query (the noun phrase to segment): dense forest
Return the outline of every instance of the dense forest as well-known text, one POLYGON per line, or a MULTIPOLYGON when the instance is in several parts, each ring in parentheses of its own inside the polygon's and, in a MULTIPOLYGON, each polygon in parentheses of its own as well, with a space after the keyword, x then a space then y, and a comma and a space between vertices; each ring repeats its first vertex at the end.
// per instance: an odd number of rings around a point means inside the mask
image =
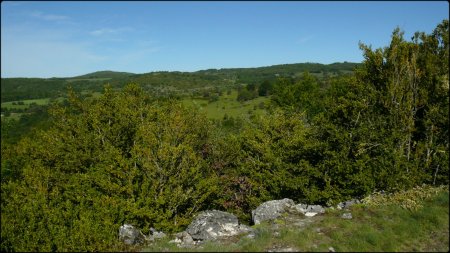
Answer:
POLYGON ((117 237, 119 227, 124 223, 134 224, 147 234, 151 227, 167 232, 182 231, 198 211, 212 209, 230 211, 249 223, 251 210, 264 201, 289 197, 297 202, 331 205, 355 197, 362 197, 377 191, 393 192, 424 184, 435 185, 449 185, 449 21, 444 19, 431 33, 418 32, 408 41, 398 27, 393 31, 390 44, 383 48, 373 49, 369 45, 359 44, 365 60, 360 64, 303 65, 303 70, 291 65, 280 65, 275 68, 208 70, 191 73, 170 73, 162 72, 139 75, 124 73, 115 79, 100 81, 79 80, 106 77, 93 75, 73 78, 69 86, 66 79, 50 79, 33 83, 46 82, 45 90, 31 85, 32 92, 22 90, 31 79, 2 79, 2 102, 33 98, 49 98, 69 87, 65 102, 55 102, 41 114, 43 118, 24 135, 12 137, 15 127, 14 123, 2 124, 1 169, 1 251, 109 251, 122 249, 117 237), (193 90, 206 86, 238 89, 242 102, 261 95, 271 102, 264 108, 268 114, 242 119, 238 125, 224 118, 221 122, 209 120, 203 112, 181 103, 180 97, 163 95, 163 89, 176 91, 185 96, 197 96, 193 90), (83 84, 95 86, 90 91, 101 91, 100 96, 87 96, 82 92, 88 89, 83 84))

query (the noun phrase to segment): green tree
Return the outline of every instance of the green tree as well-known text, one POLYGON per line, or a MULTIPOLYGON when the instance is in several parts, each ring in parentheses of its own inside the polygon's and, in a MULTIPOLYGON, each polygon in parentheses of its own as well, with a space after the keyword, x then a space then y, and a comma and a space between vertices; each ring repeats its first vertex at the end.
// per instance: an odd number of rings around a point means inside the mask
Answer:
POLYGON ((270 95, 273 89, 273 86, 271 82, 267 80, 266 80, 260 84, 258 91, 259 96, 266 96, 270 95))
POLYGON ((322 100, 322 93, 320 89, 319 84, 316 78, 307 72, 304 72, 300 80, 295 81, 291 79, 284 78, 280 79, 275 83, 275 87, 273 92, 272 101, 277 105, 282 107, 287 110, 302 111, 306 112, 307 116, 311 119, 313 117, 323 109, 322 100))

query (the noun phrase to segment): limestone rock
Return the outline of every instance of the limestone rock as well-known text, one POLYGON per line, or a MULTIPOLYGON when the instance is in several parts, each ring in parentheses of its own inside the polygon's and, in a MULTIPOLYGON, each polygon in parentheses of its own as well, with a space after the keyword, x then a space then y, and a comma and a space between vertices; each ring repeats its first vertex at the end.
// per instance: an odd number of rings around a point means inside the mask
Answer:
POLYGON ((343 213, 341 217, 341 218, 346 219, 352 219, 352 214, 350 213, 343 213))
POLYGON ((148 238, 150 241, 154 241, 156 239, 160 239, 166 237, 166 234, 164 232, 160 231, 158 231, 152 227, 151 229, 150 227, 150 233, 148 237, 148 238))
POLYGON ((305 216, 310 217, 312 217, 318 214, 319 213, 313 212, 307 212, 306 211, 305 216))
POLYGON ((344 202, 341 202, 335 207, 340 210, 343 209, 347 209, 351 206, 355 204, 361 203, 361 201, 357 199, 351 199, 353 200, 349 200, 344 202))
POLYGON ((299 252, 299 250, 295 248, 289 247, 285 248, 274 248, 267 251, 268 252, 299 252))
POLYGON ((185 231, 175 234, 175 239, 169 242, 172 243, 176 243, 178 247, 191 247, 195 245, 195 242, 189 234, 185 231))
POLYGON ((268 201, 263 203, 254 210, 252 212, 252 219, 255 225, 256 224, 260 224, 262 221, 275 219, 279 217, 284 213, 287 212, 293 208, 295 204, 293 200, 286 198, 285 199, 268 201))
POLYGON ((130 245, 139 244, 144 242, 146 238, 145 237, 141 232, 133 226, 129 224, 123 224, 119 229, 119 239, 125 243, 126 244, 130 245))
POLYGON ((325 213, 325 208, 324 208, 320 205, 312 205, 302 204, 298 204, 294 206, 293 207, 292 209, 296 212, 301 213, 308 217, 311 217, 316 215, 317 214, 322 213, 320 214, 325 213))
POLYGON ((209 211, 205 211, 198 214, 188 227, 186 231, 188 233, 196 240, 213 240, 224 237, 232 236, 251 231, 249 227, 244 225, 240 225, 236 216, 232 214, 226 212, 215 210, 211 210, 209 211))
POLYGON ((302 203, 295 205, 293 208, 296 212, 304 214, 308 211, 307 210, 308 205, 306 204, 300 204, 302 203))
POLYGON ((321 214, 325 213, 325 209, 320 205, 308 205, 306 209, 307 212, 319 213, 321 214))

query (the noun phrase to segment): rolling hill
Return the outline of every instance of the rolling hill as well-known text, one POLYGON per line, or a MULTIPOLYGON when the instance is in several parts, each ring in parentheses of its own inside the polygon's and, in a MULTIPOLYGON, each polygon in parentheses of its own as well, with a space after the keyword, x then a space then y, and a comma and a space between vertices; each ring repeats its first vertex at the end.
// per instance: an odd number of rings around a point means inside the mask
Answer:
POLYGON ((224 88, 239 84, 259 83, 265 80, 274 80, 278 77, 299 77, 303 72, 307 71, 321 79, 325 77, 351 73, 358 63, 343 62, 343 63, 322 64, 316 63, 307 63, 285 64, 253 68, 236 68, 214 69, 202 70, 194 72, 182 72, 176 71, 170 72, 166 71, 137 74, 127 72, 105 71, 99 71, 79 76, 63 78, 1 78, 1 102, 15 101, 27 99, 37 99, 55 97, 60 96, 65 93, 69 84, 74 90, 89 92, 101 91, 104 85, 108 83, 115 88, 122 88, 125 84, 133 82, 141 85, 147 90, 151 90, 160 92, 175 91, 185 91, 194 89, 217 88, 224 88))

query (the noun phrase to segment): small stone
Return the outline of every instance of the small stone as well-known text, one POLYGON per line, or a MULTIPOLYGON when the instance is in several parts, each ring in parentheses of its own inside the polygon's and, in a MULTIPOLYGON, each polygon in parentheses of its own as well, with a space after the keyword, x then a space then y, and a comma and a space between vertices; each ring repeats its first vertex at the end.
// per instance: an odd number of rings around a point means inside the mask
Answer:
POLYGON ((246 238, 253 239, 257 236, 252 232, 253 233, 249 233, 246 237, 246 238))
POLYGON ((192 238, 190 234, 185 231, 175 234, 176 238, 174 241, 178 244, 179 247, 189 247, 195 244, 195 242, 192 238))
POLYGON ((305 216, 310 217, 312 217, 318 214, 315 212, 307 212, 306 211, 305 216))
POLYGON ((335 249, 332 247, 330 247, 328 248, 329 252, 335 252, 335 249))
POLYGON ((344 213, 344 215, 343 213, 341 217, 344 219, 352 219, 352 214, 350 213, 344 213))
POLYGON ((289 247, 287 248, 276 248, 275 250, 275 248, 271 250, 268 250, 268 252, 298 252, 298 250, 294 248, 289 247))
POLYGON ((347 209, 351 206, 355 204, 357 204, 361 203, 361 201, 357 199, 353 199, 343 202, 341 202, 336 206, 338 210, 347 209))

